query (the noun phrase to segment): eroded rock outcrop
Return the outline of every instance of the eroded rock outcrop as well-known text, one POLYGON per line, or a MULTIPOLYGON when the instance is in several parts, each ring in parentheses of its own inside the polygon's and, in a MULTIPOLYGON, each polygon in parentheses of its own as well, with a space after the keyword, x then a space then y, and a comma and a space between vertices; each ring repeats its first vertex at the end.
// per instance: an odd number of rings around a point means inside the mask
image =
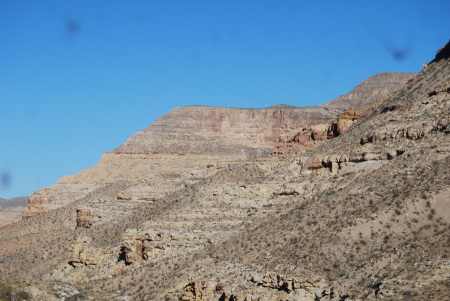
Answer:
POLYGON ((208 170, 203 176, 210 176, 222 167, 245 159, 263 157, 278 152, 273 149, 279 141, 279 137, 289 133, 293 130, 306 128, 287 138, 294 142, 319 141, 339 135, 350 127, 359 117, 348 113, 341 116, 331 124, 328 123, 345 110, 357 105, 370 103, 403 85, 414 74, 403 74, 387 73, 374 76, 356 87, 354 91, 323 106, 315 107, 297 107, 281 105, 259 109, 249 109, 193 106, 176 108, 164 115, 147 128, 137 133, 112 152, 105 153, 97 165, 72 176, 61 178, 56 185, 36 191, 30 198, 24 217, 36 215, 65 205, 88 195, 97 189, 120 180, 126 179, 134 182, 134 186, 116 195, 118 200, 154 201, 169 193, 177 190, 199 179, 190 172, 212 165, 220 167, 208 170))
MULTIPOLYGON (((449 163, 450 146, 448 135, 449 98, 443 87, 450 74, 450 64, 441 60, 437 69, 433 64, 407 84, 405 88, 381 102, 354 126, 334 139, 326 139, 294 158, 282 160, 274 156, 263 158, 246 157, 246 151, 235 157, 234 149, 219 156, 190 153, 160 153, 149 150, 106 154, 99 165, 76 176, 61 180, 59 184, 85 183, 99 186, 90 196, 63 207, 1 229, 0 260, 4 277, 41 279, 47 283, 71 283, 90 299, 183 300, 359 300, 396 299, 442 300, 448 295, 450 268, 448 256, 449 198, 449 163), (407 129, 404 139, 373 139, 374 143, 359 144, 365 133, 387 129, 407 129), (77 208, 88 208, 80 222, 92 226, 74 229, 77 208), (62 251, 76 235, 83 236, 70 247, 70 261, 62 251), (122 177, 131 180, 116 186, 110 183, 122 177), (422 126, 433 126, 433 131, 422 136, 422 126), (97 214, 103 217, 95 222, 88 218, 97 214), (236 163, 238 156, 247 160, 236 163)), ((169 151, 176 140, 183 144, 178 150, 197 150, 208 145, 205 132, 194 137, 199 144, 188 145, 187 132, 160 148, 169 151)))
POLYGON ((406 126, 387 126, 381 129, 368 132, 364 134, 360 141, 362 145, 369 143, 377 143, 384 140, 407 139, 415 140, 424 138, 426 136, 435 132, 442 132, 446 134, 450 134, 450 116, 445 116, 434 122, 415 122, 410 124, 406 126))
POLYGON ((94 224, 95 220, 101 218, 101 216, 95 214, 91 208, 79 207, 76 211, 76 216, 77 214, 76 221, 76 228, 89 228, 94 224))
POLYGON ((150 248, 148 242, 156 240, 160 241, 161 237, 157 235, 153 237, 147 234, 138 234, 137 231, 130 230, 123 237, 124 240, 121 245, 119 256, 119 260, 122 260, 128 265, 146 260, 153 255, 152 252, 153 248, 150 248))
POLYGON ((347 111, 342 113, 338 118, 330 122, 316 124, 307 126, 300 129, 294 130, 288 133, 283 135, 279 138, 279 142, 289 143, 293 143, 306 144, 315 141, 321 141, 334 138, 340 135, 346 131, 355 123, 366 115, 362 112, 351 111, 347 111))
POLYGON ((190 240, 187 236, 175 234, 163 233, 155 231, 138 231, 135 229, 128 229, 126 233, 122 237, 122 241, 118 257, 119 261, 124 261, 126 265, 137 264, 150 259, 154 258, 159 254, 172 248, 175 248, 190 240))
POLYGON ((276 107, 261 109, 246 109, 211 107, 192 106, 176 108, 160 118, 152 125, 134 135, 114 151, 104 154, 97 165, 72 176, 61 178, 56 185, 36 191, 30 198, 24 217, 28 217, 57 208, 88 195, 97 189, 123 179, 133 181, 136 187, 127 189, 116 196, 121 200, 143 200, 152 201, 180 188, 187 182, 198 179, 199 173, 192 174, 192 170, 207 170, 200 173, 202 177, 213 174, 222 167, 249 158, 262 157, 270 154, 274 141, 283 133, 303 125, 330 120, 336 117, 340 110, 315 107, 306 108, 288 107, 276 107), (208 166, 218 166, 218 168, 208 168, 208 166))
POLYGON ((365 113, 364 113, 360 111, 347 111, 343 113, 342 113, 337 120, 332 122, 329 126, 327 130, 327 137, 328 139, 336 137, 340 135, 346 131, 354 124, 359 120, 365 116, 365 113))
POLYGON ((218 299, 222 298, 224 301, 228 299, 223 299, 224 293, 223 291, 224 287, 220 282, 212 280, 208 281, 209 280, 199 280, 197 281, 192 281, 188 284, 186 286, 182 295, 179 299, 181 301, 194 301, 218 299))
POLYGON ((92 184, 57 184, 50 187, 40 189, 34 192, 28 199, 28 204, 26 210, 24 211, 23 218, 27 218, 36 215, 58 208, 88 195, 99 187, 92 184))
POLYGON ((366 113, 362 111, 345 111, 338 118, 330 122, 316 124, 294 130, 282 135, 279 139, 279 143, 275 144, 272 151, 272 155, 283 157, 290 157, 303 152, 307 149, 313 147, 318 144, 329 139, 332 139, 339 136, 349 129, 354 124, 366 115, 366 113))
POLYGON ((84 236, 77 239, 74 245, 67 248, 69 254, 69 258, 68 263, 75 268, 80 267, 92 267, 100 264, 104 260, 110 257, 110 255, 114 253, 114 250, 111 248, 98 248, 90 246, 92 240, 89 236, 84 236))
POLYGON ((300 169, 305 172, 317 171, 321 171, 325 170, 335 174, 351 164, 356 164, 364 162, 369 162, 371 161, 380 162, 393 159, 404 154, 406 150, 402 149, 390 149, 392 150, 378 151, 358 151, 342 154, 330 155, 322 157, 304 158, 298 158, 294 160, 295 164, 299 165, 300 169))
POLYGON ((263 276, 255 275, 250 278, 245 284, 238 286, 232 284, 228 286, 226 282, 217 280, 206 280, 202 279, 190 281, 184 288, 179 300, 182 301, 199 301, 214 300, 237 301, 254 301, 277 300, 303 300, 307 301, 326 300, 344 300, 350 296, 347 293, 332 286, 323 279, 309 279, 305 278, 284 276, 276 273, 269 273, 263 276))

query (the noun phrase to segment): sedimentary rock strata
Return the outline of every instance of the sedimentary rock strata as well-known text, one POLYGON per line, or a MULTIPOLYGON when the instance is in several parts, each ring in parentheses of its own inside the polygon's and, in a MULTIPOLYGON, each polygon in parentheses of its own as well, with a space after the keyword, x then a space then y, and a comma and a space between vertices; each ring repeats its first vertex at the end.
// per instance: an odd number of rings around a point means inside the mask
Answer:
POLYGON ((76 217, 76 227, 79 228, 90 228, 94 224, 96 220, 97 220, 102 217, 98 215, 90 208, 86 207, 78 207, 76 211, 77 216, 76 217))
POLYGON ((23 214, 23 218, 27 218, 51 210, 58 208, 88 195, 98 188, 100 186, 93 184, 57 184, 50 187, 40 189, 33 193, 28 199, 28 204, 26 209, 23 214))
POLYGON ((302 143, 325 140, 336 136, 348 129, 356 120, 360 119, 359 113, 349 112, 339 115, 345 109, 364 104, 369 104, 404 84, 414 74, 403 74, 387 73, 374 76, 358 86, 349 94, 321 107, 309 107, 305 108, 280 105, 259 109, 249 109, 193 106, 176 108, 161 117, 150 126, 134 135, 112 152, 105 153, 97 165, 72 176, 61 178, 56 185, 36 191, 30 198, 24 217, 28 217, 57 208, 88 195, 98 188, 121 179, 133 180, 136 185, 120 193, 116 198, 153 201, 211 174, 230 164, 251 158, 264 157, 278 152, 285 154, 287 145, 277 146, 281 138, 289 142, 302 143), (198 174, 191 174, 196 169, 198 174), (213 165, 217 168, 207 168, 213 165))
POLYGON ((96 248, 90 246, 92 238, 84 236, 77 239, 75 243, 67 248, 68 254, 68 264, 74 267, 82 267, 80 266, 92 267, 98 265, 110 255, 114 253, 114 250, 110 248, 96 248))
MULTIPOLYGON (((214 109, 211 117, 223 123, 231 138, 221 138, 208 122, 191 137, 188 132, 202 124, 201 120, 179 121, 176 129, 164 136, 162 129, 149 128, 132 138, 122 147, 105 155, 97 166, 61 180, 58 185, 85 185, 92 188, 86 195, 63 206, 18 222, 0 229, 0 262, 3 276, 22 281, 35 281, 36 285, 49 292, 55 287, 81 293, 94 300, 347 300, 401 300, 406 298, 421 300, 444 300, 449 295, 450 263, 448 255, 448 231, 450 223, 450 187, 448 125, 450 102, 447 90, 450 73, 450 57, 439 57, 396 92, 361 110, 363 117, 351 112, 341 116, 341 124, 334 118, 327 120, 327 135, 313 135, 324 139, 304 144, 298 142, 284 143, 301 147, 301 152, 286 154, 286 158, 275 156, 260 156, 270 144, 271 135, 252 127, 242 136, 241 126, 252 122, 237 123, 239 127, 227 126, 225 115, 214 109), (239 143, 240 136, 257 139, 254 144, 239 143), (157 138, 166 137, 168 144, 156 145, 157 138)), ((274 143, 309 125, 302 125, 284 132, 284 126, 274 143)), ((192 120, 207 115, 208 108, 194 107, 192 120)), ((293 109, 278 106, 262 112, 274 112, 293 109)), ((190 115, 177 109, 173 116, 190 115)))

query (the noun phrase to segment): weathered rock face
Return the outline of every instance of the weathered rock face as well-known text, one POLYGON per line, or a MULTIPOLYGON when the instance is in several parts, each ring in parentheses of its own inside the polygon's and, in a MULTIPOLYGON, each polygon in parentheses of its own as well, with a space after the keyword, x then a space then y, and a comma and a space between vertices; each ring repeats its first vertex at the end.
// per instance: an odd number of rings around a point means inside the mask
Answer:
POLYGON ((226 281, 212 280, 192 280, 185 286, 181 296, 179 298, 180 301, 198 301, 215 300, 238 301, 236 300, 249 301, 278 300, 303 300, 307 301, 324 300, 344 300, 348 295, 342 291, 332 286, 322 279, 311 279, 281 275, 276 273, 269 273, 263 276, 254 275, 247 279, 245 284, 241 284, 241 289, 237 288, 235 284, 227 285, 226 281), (246 287, 242 291, 242 286, 246 287))
POLYGON ((164 233, 150 230, 146 231, 139 231, 136 229, 128 229, 122 237, 122 241, 118 257, 118 261, 123 261, 126 265, 137 264, 147 261, 160 256, 168 252, 184 245, 190 241, 190 237, 187 235, 181 235, 177 233, 164 233))
POLYGON ((332 119, 339 113, 339 109, 326 110, 319 107, 302 108, 277 106, 263 109, 247 109, 212 107, 193 106, 176 108, 160 118, 149 127, 131 137, 128 141, 115 150, 116 153, 146 153, 150 152, 157 153, 202 154, 236 156, 247 158, 257 157, 267 155, 269 150, 280 135, 288 131, 305 125, 318 123, 332 119))
POLYGON ((336 137, 340 135, 346 131, 355 123, 363 117, 366 115, 362 112, 354 111, 347 111, 343 113, 342 113, 337 120, 332 122, 329 127, 327 131, 327 137, 328 139, 336 137))
POLYGON ((280 136, 279 143, 275 144, 273 148, 272 155, 283 156, 287 156, 287 157, 299 154, 305 151, 309 147, 314 146, 322 142, 339 136, 350 128, 354 124, 366 115, 366 113, 361 111, 345 111, 338 118, 330 122, 321 123, 308 126, 293 130, 280 136))
POLYGON ((153 251, 148 242, 153 241, 161 241, 161 235, 155 234, 157 235, 152 236, 147 233, 145 234, 138 234, 136 230, 133 229, 128 231, 123 237, 124 241, 122 242, 120 251, 119 256, 119 260, 123 260, 127 265, 140 262, 154 256, 152 256, 152 251, 153 251))
MULTIPOLYGON (((132 299, 141 300, 340 300, 443 300, 449 295, 450 263, 448 254, 450 215, 449 130, 450 96, 447 92, 450 80, 450 59, 442 58, 427 67, 401 89, 375 105, 359 120, 356 114, 344 114, 339 121, 327 122, 330 127, 314 133, 313 147, 307 148, 299 142, 290 143, 306 148, 301 154, 284 159, 274 156, 262 158, 246 157, 245 151, 238 156, 232 151, 220 155, 191 153, 178 153, 177 140, 188 152, 209 147, 200 133, 195 138, 202 143, 189 145, 184 138, 174 138, 158 152, 152 151, 152 143, 134 148, 131 142, 129 152, 112 152, 105 155, 100 164, 75 176, 62 179, 58 185, 87 184, 98 187, 85 197, 65 206, 0 229, 0 260, 3 276, 22 281, 27 278, 40 279, 46 283, 71 283, 91 299, 106 300, 132 299), (75 228, 77 209, 90 209, 78 215, 80 225, 92 226, 75 228), (69 246, 70 254, 62 253, 69 246)), ((250 148, 264 148, 260 145, 243 145, 250 148)), ((239 142, 229 142, 233 149, 239 142)))
POLYGON ((114 250, 110 248, 95 248, 90 246, 92 239, 86 235, 82 237, 78 238, 74 245, 68 247, 67 250, 69 254, 68 258, 69 258, 68 262, 71 266, 76 267, 82 267, 84 266, 88 267, 92 267, 97 265, 101 263, 104 259, 108 258, 112 253, 113 255, 114 250))
POLYGON ((173 109, 149 127, 131 137, 128 141, 114 151, 104 154, 98 165, 77 174, 60 179, 56 185, 36 191, 29 199, 28 207, 23 216, 28 217, 57 208, 88 195, 98 188, 122 179, 135 181, 135 185, 117 195, 118 199, 128 199, 152 201, 218 171, 225 166, 243 159, 266 156, 270 154, 274 142, 280 134, 303 125, 332 119, 338 114, 338 110, 315 107, 307 108, 285 107, 275 107, 263 109, 242 109, 192 106, 173 109))
POLYGON ((73 184, 69 185, 61 184, 57 184, 50 187, 40 189, 28 198, 28 205, 23 214, 23 219, 32 216, 58 208, 86 196, 99 187, 98 185, 86 184, 73 184))
MULTIPOLYGON (((444 111, 450 95, 450 82, 445 82, 428 93, 422 98, 414 113, 424 116, 419 122, 414 116, 409 116, 408 120, 403 121, 397 118, 393 119, 388 123, 375 130, 368 131, 361 138, 360 143, 363 145, 369 143, 377 143, 384 140, 395 140, 404 139, 417 140, 436 132, 440 132, 446 134, 450 134, 450 115, 444 111), (443 113, 439 118, 435 118, 436 111, 443 113)), ((408 111, 408 109, 399 105, 392 105, 381 110, 380 114, 385 114, 392 115, 396 112, 408 111)))
POLYGON ((101 218, 101 216, 95 214, 92 209, 88 208, 81 207, 76 210, 77 217, 76 222, 76 228, 90 228, 95 222, 95 220, 101 218))
POLYGON ((280 140, 282 142, 294 142, 302 144, 305 144, 312 141, 320 141, 333 138, 338 136, 349 129, 350 127, 364 116, 364 113, 353 111, 346 111, 340 115, 337 119, 330 122, 317 124, 309 126, 282 136, 280 140))
POLYGON ((218 281, 210 280, 212 281, 202 280, 193 281, 188 284, 184 289, 184 293, 180 296, 179 300, 184 301, 211 300, 213 299, 220 300, 218 299, 227 300, 221 297, 224 295, 223 290, 223 286, 218 281))
POLYGON ((273 150, 281 136, 288 134, 294 130, 305 128, 289 139, 300 144, 309 141, 318 141, 334 137, 348 129, 358 116, 342 115, 339 119, 335 120, 344 109, 370 103, 403 85, 413 74, 384 73, 372 77, 356 87, 354 91, 323 106, 302 108, 282 105, 259 109, 248 109, 194 106, 176 108, 160 118, 147 128, 135 134, 115 150, 104 154, 97 165, 72 176, 63 177, 54 186, 36 191, 29 199, 28 207, 23 216, 27 217, 51 210, 87 196, 100 187, 124 179, 134 181, 133 185, 116 196, 118 200, 138 200, 153 201, 216 172, 224 167, 242 160, 267 156, 277 152, 273 150), (336 121, 329 125, 330 120, 336 121))

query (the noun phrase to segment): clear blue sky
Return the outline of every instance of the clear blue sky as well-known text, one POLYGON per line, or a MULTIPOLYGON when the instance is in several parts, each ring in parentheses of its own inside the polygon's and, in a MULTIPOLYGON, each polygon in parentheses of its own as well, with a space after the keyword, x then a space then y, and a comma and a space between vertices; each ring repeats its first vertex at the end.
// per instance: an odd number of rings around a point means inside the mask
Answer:
POLYGON ((282 103, 298 106, 307 106, 323 104, 349 91, 356 85, 373 74, 386 71, 403 72, 419 72, 423 63, 432 59, 437 49, 444 45, 450 37, 450 1, 266 1, 262 0, 248 1, 191 1, 187 0, 145 1, 19 1, 0 0, 0 142, 0 198, 31 195, 34 190, 54 184, 58 178, 75 173, 96 164, 103 152, 113 150, 134 133, 148 126, 158 117, 175 107, 189 105, 245 107, 264 107, 282 103))

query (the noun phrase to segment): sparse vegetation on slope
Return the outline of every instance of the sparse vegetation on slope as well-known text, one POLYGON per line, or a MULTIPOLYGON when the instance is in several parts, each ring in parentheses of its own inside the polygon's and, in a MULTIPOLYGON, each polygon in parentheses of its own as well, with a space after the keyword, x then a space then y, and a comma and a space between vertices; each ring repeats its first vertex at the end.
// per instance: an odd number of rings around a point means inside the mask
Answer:
MULTIPOLYGON (((231 162, 209 160, 185 175, 185 182, 176 182, 176 187, 155 198, 147 198, 152 183, 146 176, 124 179, 92 191, 82 198, 65 206, 0 229, 0 262, 3 277, 23 281, 32 281, 42 296, 46 294, 76 299, 117 300, 323 300, 449 300, 450 290, 450 169, 450 60, 448 56, 431 63, 419 74, 409 80, 402 89, 364 108, 365 115, 339 136, 311 146, 296 156, 252 158, 231 162)), ((167 181, 179 181, 179 174, 168 172, 163 178, 167 181)), ((145 159, 139 158, 139 170, 147 168, 145 159)), ((95 174, 98 169, 85 172, 95 174)))

